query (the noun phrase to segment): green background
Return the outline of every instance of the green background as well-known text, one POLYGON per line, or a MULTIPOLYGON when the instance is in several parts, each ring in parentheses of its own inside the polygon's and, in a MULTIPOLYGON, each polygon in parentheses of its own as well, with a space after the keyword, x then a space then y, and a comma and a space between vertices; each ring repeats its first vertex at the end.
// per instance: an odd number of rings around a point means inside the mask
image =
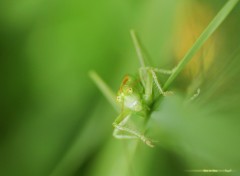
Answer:
MULTIPOLYGON (((180 14, 185 13, 191 17, 191 11, 186 10, 195 2, 199 2, 214 15, 219 11, 226 1, 222 0, 205 1, 183 0, 117 0, 83 1, 71 0, 67 1, 59 0, 28 0, 8 1, 0 1, 0 66, 1 86, 0 101, 1 105, 0 126, 0 175, 7 176, 66 176, 75 175, 88 176, 169 175, 210 175, 206 173, 187 172, 187 170, 212 169, 233 169, 233 173, 210 173, 214 175, 240 175, 240 110, 239 106, 240 92, 239 76, 240 72, 240 24, 239 3, 217 31, 220 40, 216 39, 214 60, 205 74, 205 78, 200 87, 201 93, 195 102, 189 104, 183 103, 187 87, 192 84, 192 79, 185 79, 182 74, 171 88, 176 95, 163 99, 159 110, 153 113, 149 123, 149 134, 159 140, 158 145, 153 149, 134 141, 123 141, 112 138, 112 123, 118 115, 100 92, 88 75, 89 70, 95 70, 116 93, 124 75, 128 73, 135 74, 140 66, 128 31, 133 28, 137 31, 155 67, 170 68, 176 64, 176 59, 173 53, 175 45, 178 41, 175 35, 184 20, 180 14)), ((186 24, 192 25, 201 23, 199 14, 186 24)), ((188 33, 180 33, 179 36, 185 37, 188 33)))

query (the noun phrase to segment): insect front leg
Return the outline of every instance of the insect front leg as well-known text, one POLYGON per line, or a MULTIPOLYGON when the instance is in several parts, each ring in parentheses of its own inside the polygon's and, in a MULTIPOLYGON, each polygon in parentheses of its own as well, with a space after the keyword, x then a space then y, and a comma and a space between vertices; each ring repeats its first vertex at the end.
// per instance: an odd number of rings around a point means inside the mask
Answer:
POLYGON ((127 122, 130 116, 130 114, 121 113, 118 118, 117 118, 113 124, 114 128, 115 128, 113 132, 113 136, 118 139, 132 139, 137 138, 137 137, 131 134, 121 134, 122 131, 125 131, 123 130, 121 130, 120 127, 123 127, 127 122), (123 120, 121 121, 118 123, 119 120, 123 120))
POLYGON ((115 129, 114 130, 113 135, 115 138, 122 139, 134 139, 138 138, 144 142, 147 145, 151 147, 155 147, 154 146, 151 140, 147 138, 142 134, 138 131, 131 129, 125 126, 124 126, 127 122, 131 115, 131 113, 122 112, 114 122, 113 125, 115 129), (121 132, 124 132, 128 134, 121 134, 121 132))

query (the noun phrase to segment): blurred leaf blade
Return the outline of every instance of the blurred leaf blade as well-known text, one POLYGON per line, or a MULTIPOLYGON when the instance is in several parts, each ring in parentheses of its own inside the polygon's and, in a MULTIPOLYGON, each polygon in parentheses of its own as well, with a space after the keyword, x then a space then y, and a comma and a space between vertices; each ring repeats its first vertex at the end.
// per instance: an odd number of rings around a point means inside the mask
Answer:
POLYGON ((238 0, 229 0, 224 6, 218 13, 216 16, 205 29, 199 37, 186 54, 176 67, 173 70, 173 72, 168 79, 164 85, 163 89, 167 89, 172 82, 177 76, 185 66, 193 57, 193 56, 200 48, 211 35, 219 26, 225 19, 237 4, 238 2, 238 0))
POLYGON ((239 165, 238 161, 240 156, 237 151, 240 146, 240 142, 235 134, 240 134, 239 123, 239 119, 233 118, 234 117, 225 118, 225 114, 209 114, 203 109, 199 109, 195 106, 190 104, 184 107, 181 102, 182 100, 178 98, 171 98, 166 100, 163 104, 162 111, 157 112, 153 114, 154 123, 158 124, 156 128, 161 128, 160 132, 163 142, 165 142, 168 147, 170 147, 177 153, 184 156, 187 160, 195 161, 195 167, 198 166, 200 170, 202 166, 209 168, 213 167, 220 168, 239 169, 239 165), (175 111, 170 113, 169 109, 170 107, 175 109, 175 111), (197 165, 198 162, 202 164, 197 165), (196 111, 199 114, 195 114, 196 111))

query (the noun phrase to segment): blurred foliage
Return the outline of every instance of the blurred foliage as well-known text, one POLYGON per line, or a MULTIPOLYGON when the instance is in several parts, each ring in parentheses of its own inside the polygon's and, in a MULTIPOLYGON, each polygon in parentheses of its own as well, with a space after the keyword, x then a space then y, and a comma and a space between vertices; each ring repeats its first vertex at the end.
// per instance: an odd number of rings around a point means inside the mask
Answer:
POLYGON ((230 175, 239 175, 240 169, 240 139, 239 116, 240 84, 238 83, 240 71, 240 42, 239 3, 198 54, 199 62, 195 61, 190 64, 186 70, 187 74, 182 73, 170 89, 174 90, 176 96, 164 98, 158 111, 154 112, 148 124, 149 128, 147 135, 159 140, 158 146, 153 149, 135 141, 125 141, 117 140, 112 137, 112 123, 117 114, 100 93, 88 76, 88 71, 93 69, 97 71, 110 86, 116 92, 124 74, 136 73, 139 65, 129 34, 129 29, 134 28, 138 32, 154 66, 164 68, 171 68, 175 65, 212 18, 226 2, 226 0, 186 0, 182 1, 172 0, 156 0, 142 1, 130 0, 76 1, 72 0, 66 1, 27 0, 11 1, 0 1, 0 35, 1 99, 0 134, 0 175, 7 176, 41 176, 54 175, 59 176, 80 175, 97 176, 128 175, 201 175, 185 170, 204 169, 232 169, 236 172, 221 174, 230 175), (190 104, 185 100, 190 88, 193 93, 199 86, 202 92, 197 99, 190 104), (200 61, 207 65, 207 69, 199 69, 200 61))

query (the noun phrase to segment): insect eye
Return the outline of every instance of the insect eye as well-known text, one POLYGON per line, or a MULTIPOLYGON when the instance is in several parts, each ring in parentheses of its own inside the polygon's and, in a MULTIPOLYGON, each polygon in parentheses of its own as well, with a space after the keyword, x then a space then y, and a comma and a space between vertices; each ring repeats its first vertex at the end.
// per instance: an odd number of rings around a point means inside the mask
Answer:
POLYGON ((128 91, 128 93, 131 93, 129 94, 133 93, 133 89, 131 88, 129 88, 128 91))
POLYGON ((117 96, 117 101, 120 102, 122 101, 121 96, 117 96))

